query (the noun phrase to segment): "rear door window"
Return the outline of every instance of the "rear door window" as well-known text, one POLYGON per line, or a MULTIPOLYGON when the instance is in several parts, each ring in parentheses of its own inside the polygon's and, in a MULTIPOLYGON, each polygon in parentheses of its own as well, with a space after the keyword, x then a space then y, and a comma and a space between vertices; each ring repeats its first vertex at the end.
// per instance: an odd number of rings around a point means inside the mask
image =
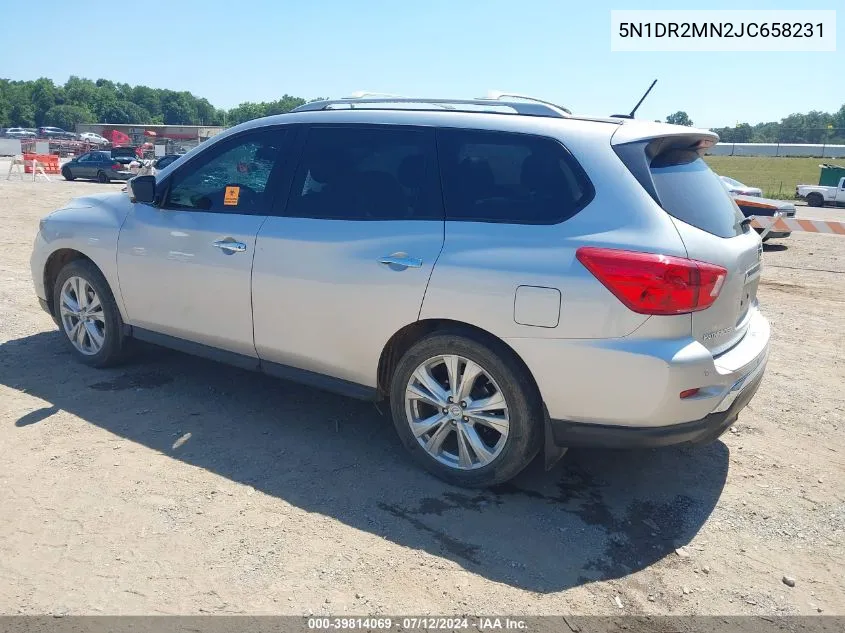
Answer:
POLYGON ((555 224, 569 219, 588 204, 594 194, 593 187, 582 168, 567 150, 555 139, 530 135, 480 130, 442 129, 437 132, 440 165, 447 219, 454 220, 524 224, 555 224))
POLYGON ((741 223, 744 216, 717 176, 710 169, 697 152, 689 150, 671 150, 661 154, 652 160, 650 171, 661 206, 672 216, 686 223, 723 238, 730 238, 744 233, 741 223))
POLYGON ((293 217, 345 220, 416 220, 443 219, 435 165, 434 135, 431 129, 379 126, 345 126, 315 126, 309 129, 302 155, 293 183, 285 215, 293 217))

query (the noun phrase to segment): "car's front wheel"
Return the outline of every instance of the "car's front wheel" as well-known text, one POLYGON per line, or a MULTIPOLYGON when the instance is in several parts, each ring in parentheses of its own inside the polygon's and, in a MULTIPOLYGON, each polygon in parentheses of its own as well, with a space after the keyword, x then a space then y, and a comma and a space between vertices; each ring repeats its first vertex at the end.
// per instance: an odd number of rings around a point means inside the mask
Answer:
POLYGON ((63 338, 76 358, 87 365, 101 367, 112 365, 121 359, 124 349, 123 322, 112 293, 106 280, 98 268, 88 260, 79 259, 70 262, 60 271, 53 289, 53 309, 63 333, 63 338))
POLYGON ((65 180, 70 181, 74 180, 74 177, 70 168, 66 166, 64 167, 63 167, 61 171, 62 175, 65 179, 65 180))
POLYGON ((525 468, 539 450, 542 426, 541 405, 532 380, 527 371, 503 345, 493 345, 465 333, 433 333, 420 340, 405 353, 396 367, 391 384, 391 406, 394 425, 405 447, 423 467, 449 483, 470 487, 485 487, 509 480, 525 468))

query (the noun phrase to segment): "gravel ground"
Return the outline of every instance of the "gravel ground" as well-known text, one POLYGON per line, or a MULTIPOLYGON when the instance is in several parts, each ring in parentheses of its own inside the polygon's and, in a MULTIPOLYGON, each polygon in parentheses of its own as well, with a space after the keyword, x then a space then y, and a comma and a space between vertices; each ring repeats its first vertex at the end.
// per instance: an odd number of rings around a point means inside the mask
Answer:
POLYGON ((607 614, 845 614, 845 402, 845 238, 804 233, 767 244, 760 301, 774 328, 771 358, 763 385, 733 431, 707 447, 630 452, 573 450, 548 474, 536 462, 514 482, 494 490, 471 492, 450 487, 418 471, 405 457, 389 422, 374 406, 153 347, 142 347, 131 365, 98 371, 76 364, 61 345, 53 322, 38 307, 29 274, 30 245, 41 216, 82 192, 117 191, 122 185, 4 180, 8 165, 0 162, 0 221, 6 228, 5 252, 0 262, 0 568, 0 613, 104 614, 207 613, 292 614, 607 614))

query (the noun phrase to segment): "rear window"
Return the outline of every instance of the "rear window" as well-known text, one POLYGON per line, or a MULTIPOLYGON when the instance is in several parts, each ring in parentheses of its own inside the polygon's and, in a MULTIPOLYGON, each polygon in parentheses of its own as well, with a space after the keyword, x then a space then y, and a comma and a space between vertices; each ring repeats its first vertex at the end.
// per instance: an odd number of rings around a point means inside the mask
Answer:
POLYGON ((719 179, 710 169, 697 152, 689 150, 671 150, 654 158, 650 167, 652 179, 662 207, 672 216, 686 223, 723 238, 729 238, 742 234, 743 230, 741 223, 743 215, 719 179))

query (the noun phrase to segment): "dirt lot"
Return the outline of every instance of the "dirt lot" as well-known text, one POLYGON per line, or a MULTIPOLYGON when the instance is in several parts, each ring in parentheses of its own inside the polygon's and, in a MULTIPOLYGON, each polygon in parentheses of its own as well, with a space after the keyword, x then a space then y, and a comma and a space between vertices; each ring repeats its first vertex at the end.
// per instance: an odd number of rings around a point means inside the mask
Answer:
POLYGON ((5 237, 0 276, 0 613, 144 614, 148 613, 415 614, 501 613, 522 614, 845 614, 845 238, 802 233, 767 246, 760 300, 775 333, 766 380, 733 432, 706 448, 629 452, 573 450, 548 474, 536 462, 511 485, 477 493, 451 488, 420 472, 405 458, 388 420, 370 405, 149 346, 125 367, 100 371, 77 365, 62 347, 54 324, 39 308, 32 290, 28 260, 39 217, 76 195, 121 187, 80 182, 5 182, 6 166, 0 163, 0 217, 5 237))

